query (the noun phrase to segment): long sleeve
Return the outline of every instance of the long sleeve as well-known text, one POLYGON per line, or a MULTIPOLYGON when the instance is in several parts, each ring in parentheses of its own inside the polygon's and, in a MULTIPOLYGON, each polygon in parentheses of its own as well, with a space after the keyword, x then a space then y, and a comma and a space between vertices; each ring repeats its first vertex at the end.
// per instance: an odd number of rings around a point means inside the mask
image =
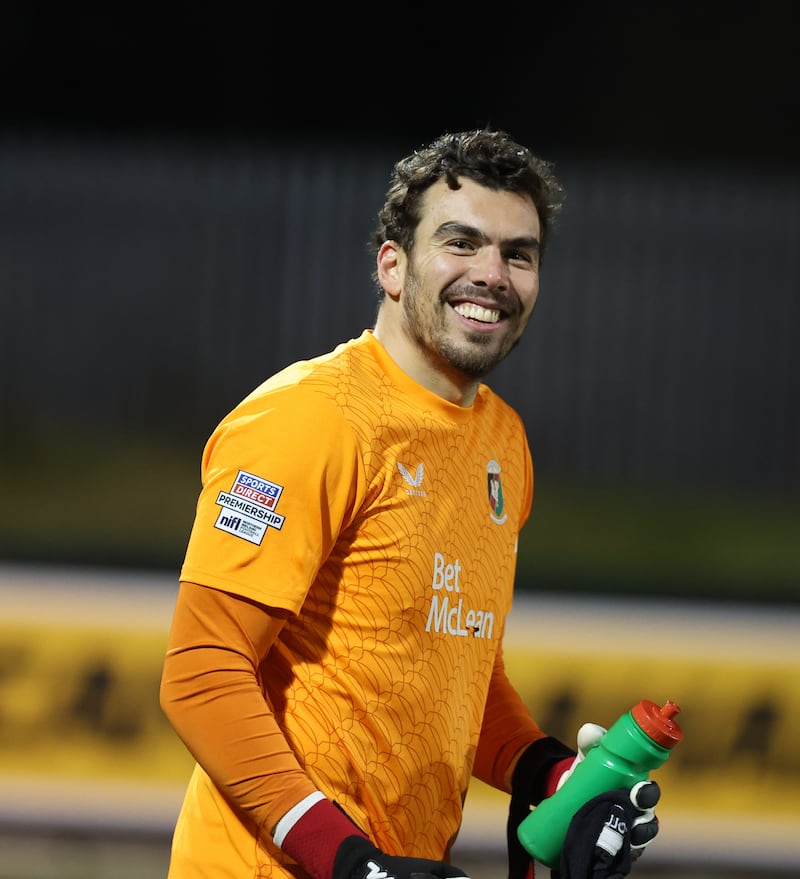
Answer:
POLYGON ((491 678, 480 736, 472 775, 493 787, 506 792, 511 791, 511 777, 517 760, 524 749, 533 742, 545 738, 546 734, 537 725, 506 673, 502 653, 498 652, 491 678))
POLYGON ((192 755, 247 823, 255 826, 262 837, 268 839, 273 826, 284 813, 316 788, 300 766, 263 695, 257 678, 259 665, 283 625, 284 611, 266 608, 248 600, 214 589, 184 582, 180 588, 168 642, 159 695, 163 711, 192 755))

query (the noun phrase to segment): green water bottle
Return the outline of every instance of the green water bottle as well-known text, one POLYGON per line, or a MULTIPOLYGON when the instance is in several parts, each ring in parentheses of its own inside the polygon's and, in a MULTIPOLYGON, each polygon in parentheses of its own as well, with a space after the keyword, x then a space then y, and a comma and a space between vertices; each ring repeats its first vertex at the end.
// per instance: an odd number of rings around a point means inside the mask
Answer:
POLYGON ((551 868, 558 867, 563 843, 572 817, 589 800, 603 793, 621 788, 631 790, 637 783, 648 780, 648 773, 664 763, 675 745, 682 739, 682 731, 673 718, 681 711, 675 703, 667 701, 663 707, 643 699, 615 722, 575 765, 565 783, 551 796, 545 799, 520 823, 517 833, 522 845, 533 858, 551 868))

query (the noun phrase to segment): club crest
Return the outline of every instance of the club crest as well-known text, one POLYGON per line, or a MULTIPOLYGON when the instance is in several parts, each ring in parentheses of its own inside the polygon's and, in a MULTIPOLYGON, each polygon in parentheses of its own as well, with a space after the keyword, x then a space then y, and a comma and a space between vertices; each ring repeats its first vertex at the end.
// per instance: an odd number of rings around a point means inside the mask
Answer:
POLYGON ((487 479, 488 499, 491 512, 491 517, 494 522, 498 524, 502 524, 507 520, 507 516, 504 512, 504 502, 503 489, 501 479, 501 468, 498 462, 493 459, 487 463, 487 479))

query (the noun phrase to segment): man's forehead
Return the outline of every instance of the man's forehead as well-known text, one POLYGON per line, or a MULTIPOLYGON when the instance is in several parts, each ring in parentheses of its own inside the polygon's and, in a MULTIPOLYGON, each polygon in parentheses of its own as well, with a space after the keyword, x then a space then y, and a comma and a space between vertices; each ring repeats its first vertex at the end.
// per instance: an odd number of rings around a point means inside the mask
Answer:
POLYGON ((420 223, 431 231, 444 223, 459 223, 474 226, 485 231, 486 224, 501 224, 515 235, 525 234, 539 236, 540 228, 538 213, 531 197, 526 194, 488 188, 468 178, 460 177, 460 189, 451 189, 444 178, 439 179, 427 191, 423 199, 420 223))

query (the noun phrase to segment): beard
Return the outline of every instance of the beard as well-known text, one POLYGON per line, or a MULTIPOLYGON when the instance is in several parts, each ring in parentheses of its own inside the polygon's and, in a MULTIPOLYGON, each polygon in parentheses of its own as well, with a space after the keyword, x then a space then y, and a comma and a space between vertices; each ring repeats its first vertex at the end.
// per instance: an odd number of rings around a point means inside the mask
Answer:
MULTIPOLYGON (((476 331, 454 332, 447 311, 451 300, 467 298, 474 289, 466 285, 449 285, 436 297, 429 297, 416 274, 410 266, 406 275, 403 295, 403 312, 406 331, 435 368, 447 372, 455 371, 471 379, 482 379, 501 363, 518 344, 529 315, 523 321, 519 301, 514 297, 494 297, 498 307, 502 310, 508 322, 508 330, 501 336, 476 331)), ((485 299, 486 291, 481 289, 480 298, 485 299)))

